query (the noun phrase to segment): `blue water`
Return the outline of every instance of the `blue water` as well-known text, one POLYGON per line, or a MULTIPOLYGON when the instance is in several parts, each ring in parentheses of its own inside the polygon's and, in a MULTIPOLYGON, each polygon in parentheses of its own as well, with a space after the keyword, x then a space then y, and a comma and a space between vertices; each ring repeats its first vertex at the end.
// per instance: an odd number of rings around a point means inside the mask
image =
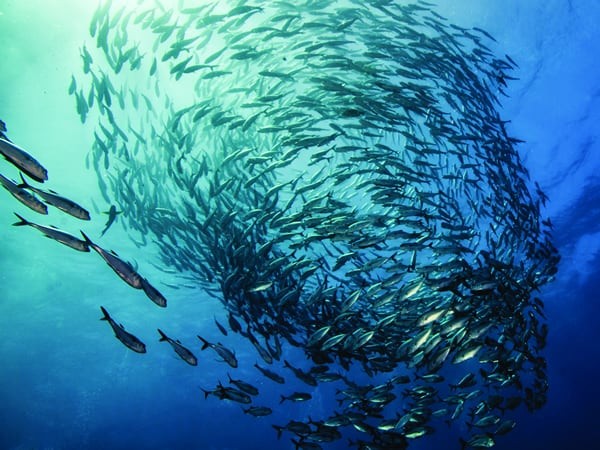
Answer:
MULTIPOLYGON (((106 236, 106 245, 135 260, 146 277, 156 282, 169 301, 167 311, 147 307, 147 299, 121 282, 96 255, 73 252, 28 229, 11 227, 13 211, 27 212, 6 193, 0 191, 0 449, 109 449, 284 449, 293 448, 288 435, 279 440, 270 425, 318 413, 321 403, 333 401, 326 390, 309 405, 279 405, 279 392, 251 367, 256 357, 253 347, 240 337, 222 337, 214 325, 213 316, 226 323, 222 305, 201 290, 185 287, 177 290, 158 283, 171 281, 151 264, 158 261, 156 253, 136 248, 118 221, 106 236), (273 416, 265 420, 242 414, 238 404, 203 397, 200 388, 214 388, 217 379, 225 381, 228 369, 211 351, 200 352, 196 334, 211 340, 225 340, 244 364, 233 376, 255 383, 263 393, 261 399, 276 409, 273 416), (99 305, 103 305, 148 345, 148 353, 140 356, 122 346, 101 319, 99 305), (157 326, 195 350, 200 367, 189 367, 176 357, 167 344, 158 342, 157 326)), ((508 54, 519 63, 518 80, 510 83, 502 112, 511 133, 527 142, 518 147, 530 172, 551 199, 542 213, 553 221, 555 242, 562 256, 557 279, 542 292, 550 330, 546 352, 550 387, 547 405, 533 414, 519 409, 515 431, 497 440, 497 449, 598 449, 600 430, 597 424, 600 395, 600 338, 598 293, 600 289, 600 126, 600 42, 597 25, 600 21, 600 3, 589 0, 494 0, 486 2, 464 0, 460 2, 440 2, 439 12, 461 26, 479 26, 497 38, 497 50, 508 54)), ((79 46, 88 33, 88 23, 96 2, 58 1, 51 7, 43 0, 0 0, 0 116, 7 124, 10 138, 36 155, 48 168, 53 188, 90 207, 94 219, 84 230, 98 237, 106 218, 90 204, 103 205, 93 172, 85 170, 84 159, 92 140, 90 125, 82 126, 67 91, 71 74, 80 72, 79 46)), ((416 442, 411 448, 457 448, 456 430, 439 426, 431 439, 416 442)), ((77 224, 53 210, 45 223, 77 231, 77 224)), ((288 392, 304 387, 288 371, 288 392)), ((289 357, 302 366, 303 357, 291 353, 289 357)), ((348 448, 345 439, 328 448, 348 448)), ((9 165, 0 161, 0 171, 7 173, 9 165)))

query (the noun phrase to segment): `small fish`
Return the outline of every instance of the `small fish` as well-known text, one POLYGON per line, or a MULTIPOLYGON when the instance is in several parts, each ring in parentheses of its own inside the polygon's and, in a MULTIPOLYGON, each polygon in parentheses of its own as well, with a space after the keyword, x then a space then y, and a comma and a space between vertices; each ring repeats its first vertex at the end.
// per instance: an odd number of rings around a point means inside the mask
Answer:
POLYGON ((105 227, 101 233, 100 237, 102 237, 111 226, 114 222, 116 219, 117 215, 122 213, 122 211, 117 211, 116 207, 115 205, 111 205, 109 209, 109 211, 104 212, 104 214, 108 214, 108 219, 105 225, 105 227))
POLYGON ((142 289, 142 278, 129 263, 124 261, 118 257, 116 253, 107 251, 92 242, 86 234, 82 231, 80 231, 85 240, 86 243, 97 252, 121 279, 131 286, 137 289, 142 289))
POLYGON ((178 340, 174 340, 168 337, 165 333, 158 329, 158 331, 161 337, 158 342, 166 341, 171 345, 174 350, 184 361, 193 366, 197 366, 197 359, 192 352, 183 346, 178 340))
POLYGON ((259 394, 259 390, 255 387, 250 384, 245 382, 241 380, 238 380, 232 379, 228 372, 229 383, 233 384, 239 389, 247 394, 255 396, 259 394))
POLYGON ((154 286, 150 284, 148 280, 142 277, 141 280, 141 286, 144 292, 147 296, 150 299, 156 304, 161 307, 167 307, 167 300, 154 286))
POLYGON ((227 330, 224 327, 224 326, 219 323, 216 319, 216 317, 214 317, 214 321, 221 333, 225 336, 229 335, 228 334, 227 330))
POLYGON ((253 416, 258 417, 266 416, 272 414, 272 409, 268 407, 252 406, 254 407, 249 407, 248 409, 244 409, 242 408, 244 413, 249 414, 253 416))
POLYGON ((63 197, 51 190, 47 192, 38 188, 29 185, 21 174, 22 183, 18 185, 19 188, 26 189, 34 192, 40 196, 47 204, 51 205, 72 216, 84 220, 90 220, 90 215, 88 211, 73 201, 63 197))
POLYGON ((312 395, 308 393, 299 392, 295 392, 288 396, 281 395, 280 398, 281 396, 280 404, 287 400, 294 401, 292 402, 297 402, 306 401, 312 399, 312 395))
POLYGON ((125 346, 138 353, 146 353, 146 348, 144 343, 140 341, 137 337, 132 334, 127 332, 121 324, 117 324, 111 317, 104 307, 100 306, 101 310, 104 316, 99 320, 104 320, 108 321, 116 336, 118 340, 122 342, 125 346))
POLYGON ((276 382, 280 384, 284 384, 285 383, 285 379, 281 376, 265 368, 263 368, 256 363, 254 366, 260 371, 267 377, 276 382))
POLYGON ((0 174, 0 184, 10 193, 18 200, 26 206, 34 211, 44 215, 48 214, 47 206, 43 203, 36 197, 29 192, 23 189, 18 187, 18 185, 13 182, 0 174))
POLYGON ((30 226, 38 230, 48 237, 69 247, 82 252, 90 252, 89 247, 87 243, 68 233, 59 230, 55 228, 48 227, 33 223, 28 221, 21 216, 15 213, 19 221, 12 224, 15 226, 30 226))
POLYGON ((214 344, 207 341, 200 336, 196 336, 203 342, 202 351, 209 347, 216 351, 220 357, 232 367, 235 368, 238 366, 238 363, 234 353, 230 350, 225 347, 220 343, 214 344))
POLYGON ((40 163, 27 152, 6 139, 0 138, 0 153, 7 160, 33 179, 39 182, 45 182, 48 178, 48 172, 40 163))

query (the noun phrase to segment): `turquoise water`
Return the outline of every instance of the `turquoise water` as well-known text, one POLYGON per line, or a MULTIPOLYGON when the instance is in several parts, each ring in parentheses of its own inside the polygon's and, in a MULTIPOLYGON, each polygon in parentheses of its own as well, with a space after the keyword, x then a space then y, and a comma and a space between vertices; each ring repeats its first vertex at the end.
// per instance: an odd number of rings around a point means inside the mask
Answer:
MULTIPOLYGON (((166 311, 153 306, 142 293, 122 283, 97 255, 75 252, 23 227, 12 227, 14 210, 34 221, 34 215, 4 191, 0 201, 0 214, 3 218, 0 270, 2 282, 0 360, 0 400, 0 448, 293 448, 289 433, 279 440, 271 425, 317 417, 337 408, 331 387, 318 386, 311 402, 279 405, 280 390, 251 367, 260 357, 246 339, 238 335, 221 336, 212 319, 228 322, 223 306, 202 287, 163 271, 158 248, 150 244, 139 249, 130 236, 140 239, 121 216, 101 240, 108 205, 101 193, 94 170, 86 169, 85 159, 93 144, 96 123, 93 116, 83 125, 68 90, 72 74, 82 80, 81 46, 94 47, 88 28, 96 4, 62 1, 50 8, 45 2, 0 1, 0 118, 6 122, 10 139, 36 156, 50 172, 47 186, 89 208, 93 218, 87 224, 53 210, 38 223, 51 224, 75 234, 81 228, 102 246, 117 251, 163 292, 170 302, 166 311), (262 392, 261 401, 276 410, 272 417, 262 419, 243 414, 238 403, 203 397, 200 388, 213 389, 218 379, 225 382, 229 368, 196 344, 198 334, 212 341, 220 340, 235 350, 240 366, 233 376, 256 384, 262 392), (126 328, 147 343, 147 355, 135 354, 121 345, 101 318, 99 306, 104 305, 126 328), (186 366, 165 343, 158 343, 158 327, 194 350, 200 367, 186 366)), ((492 49, 500 55, 509 54, 521 66, 513 74, 520 79, 509 83, 501 115, 510 120, 509 133, 528 142, 517 147, 527 168, 551 199, 543 213, 555 223, 555 243, 563 257, 557 281, 543 289, 550 332, 546 356, 550 386, 548 403, 533 415, 517 410, 515 431, 496 440, 496 448, 590 448, 598 433, 591 424, 598 390, 594 377, 598 372, 594 342, 598 336, 588 321, 598 309, 593 303, 598 262, 598 205, 596 191, 599 155, 596 142, 598 64, 590 57, 597 48, 594 29, 599 10, 589 2, 489 2, 461 2, 459 7, 443 3, 436 11, 463 27, 477 26, 490 32, 498 41, 492 49)), ((463 423, 450 428, 439 422, 433 435, 411 442, 411 448, 459 448, 458 438, 468 431, 463 423)), ((287 345, 285 359, 308 369, 302 352, 287 345)), ((307 388, 279 365, 277 369, 290 379, 284 393, 307 388)), ((323 448, 348 448, 347 438, 361 439, 354 429, 343 439, 323 448)), ((17 171, 3 161, 0 172, 17 180, 17 171)), ((174 90, 170 97, 185 101, 186 92, 174 90)), ((178 88, 171 80, 162 87, 178 88)))

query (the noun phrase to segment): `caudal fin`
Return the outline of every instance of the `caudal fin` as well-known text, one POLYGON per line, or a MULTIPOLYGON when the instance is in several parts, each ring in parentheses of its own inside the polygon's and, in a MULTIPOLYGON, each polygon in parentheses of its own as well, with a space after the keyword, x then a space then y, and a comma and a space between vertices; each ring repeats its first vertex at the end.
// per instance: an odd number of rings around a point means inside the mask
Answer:
POLYGON ((19 220, 18 222, 13 223, 13 226, 21 226, 27 225, 31 224, 25 219, 23 217, 16 213, 14 213, 15 215, 19 220))
POLYGON ((167 335, 163 333, 160 329, 157 329, 161 337, 159 340, 159 342, 166 341, 170 340, 169 339, 167 335))
POLYGON ((99 320, 108 320, 110 319, 110 315, 109 314, 103 306, 100 306, 102 312, 104 316, 99 320))
POLYGON ((200 336, 198 334, 197 337, 201 340, 203 344, 201 350, 204 350, 210 346, 210 343, 200 336))
POLYGON ((85 241, 88 245, 92 245, 93 243, 85 233, 81 230, 80 231, 80 232, 83 237, 85 241))
POLYGON ((202 388, 200 389, 204 392, 204 396, 206 400, 208 396, 208 395, 212 393, 211 391, 208 391, 202 388))
POLYGON ((27 182, 25 178, 24 178, 22 173, 20 172, 19 174, 22 181, 22 183, 18 184, 17 187, 24 189, 30 188, 31 187, 27 182))

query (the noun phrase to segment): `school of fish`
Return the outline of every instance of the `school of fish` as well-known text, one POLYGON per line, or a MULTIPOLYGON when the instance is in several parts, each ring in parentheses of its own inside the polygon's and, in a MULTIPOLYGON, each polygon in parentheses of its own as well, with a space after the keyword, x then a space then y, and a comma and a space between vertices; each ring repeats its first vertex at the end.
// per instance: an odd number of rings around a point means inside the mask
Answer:
MULTIPOLYGON (((359 449, 402 449, 454 421, 467 425, 455 448, 488 448, 517 425, 512 411, 523 405, 533 412, 545 404, 548 385, 543 350, 549 330, 537 290, 556 276, 559 255, 552 243, 551 222, 540 215, 547 198, 521 162, 517 148, 522 141, 511 136, 498 110, 516 64, 509 56, 498 57, 492 49, 496 42, 484 29, 459 27, 435 12, 435 5, 421 0, 411 3, 383 0, 180 1, 167 7, 158 0, 140 0, 135 7, 102 1, 90 22, 90 38, 81 48, 83 73, 72 77, 69 89, 82 122, 92 121, 95 140, 85 162, 97 173, 101 194, 110 206, 108 228, 118 214, 138 247, 158 246, 164 271, 176 271, 174 284, 189 282, 223 304, 228 327, 214 319, 225 340, 230 332, 240 334, 252 345, 261 364, 248 361, 279 393, 280 402, 265 406, 255 385, 227 374, 228 381, 205 380, 204 398, 240 402, 244 413, 263 418, 290 402, 310 402, 327 385, 335 388, 335 402, 308 417, 298 417, 284 425, 273 424, 278 436, 288 435, 297 449, 320 449, 343 438, 359 449), (305 391, 284 390, 290 374, 304 384, 305 391), (287 357, 295 351, 305 355, 304 361, 287 357)), ((29 225, 60 242, 81 251, 95 250, 121 279, 164 308, 167 299, 128 263, 91 241, 20 218, 16 225, 29 225)), ((89 219, 75 203, 57 202, 57 194, 1 177, 2 185, 17 199, 41 215, 49 203, 83 220, 89 219)), ((40 183, 48 178, 44 167, 2 135, 0 153, 27 176, 40 183)), ((211 342, 199 335, 201 350, 212 349, 232 371, 242 364, 227 343, 211 342)), ((101 310, 120 342, 142 354, 146 346, 101 310)), ((180 342, 158 329, 159 335, 190 366, 200 365, 197 357, 180 342)))

